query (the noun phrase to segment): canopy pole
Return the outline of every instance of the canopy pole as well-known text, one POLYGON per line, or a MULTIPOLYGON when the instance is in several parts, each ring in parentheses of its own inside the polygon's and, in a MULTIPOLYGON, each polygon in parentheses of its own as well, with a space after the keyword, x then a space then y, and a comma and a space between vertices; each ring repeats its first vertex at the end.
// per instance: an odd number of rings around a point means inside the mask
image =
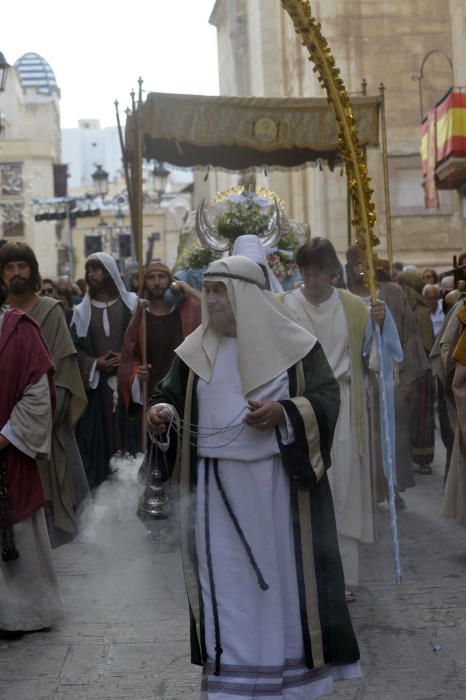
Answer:
POLYGON ((119 111, 119 103, 116 99, 114 103, 115 107, 117 126, 122 157, 123 169, 127 191, 128 203, 132 228, 131 235, 133 246, 133 255, 136 251, 133 226, 134 217, 133 216, 133 198, 127 153, 124 141, 119 111))
POLYGON ((387 251, 389 263, 390 275, 393 270, 393 248, 392 231, 391 210, 388 163, 387 132, 386 118, 385 97, 385 87, 383 83, 380 83, 379 88, 380 95, 381 115, 382 147, 384 183, 385 208, 387 247, 387 251))
MULTIPOLYGON (((134 150, 132 174, 133 207, 134 219, 134 232, 135 248, 138 266, 140 306, 142 304, 142 330, 143 334, 142 353, 142 364, 147 367, 146 315, 145 304, 142 298, 143 294, 143 184, 142 172, 143 152, 142 121, 142 88, 143 80, 139 78, 138 100, 136 104, 134 89, 131 93, 134 134, 134 150)), ((147 381, 143 381, 142 444, 142 450, 145 454, 147 447, 147 432, 145 428, 145 418, 148 401, 148 388, 147 381)))

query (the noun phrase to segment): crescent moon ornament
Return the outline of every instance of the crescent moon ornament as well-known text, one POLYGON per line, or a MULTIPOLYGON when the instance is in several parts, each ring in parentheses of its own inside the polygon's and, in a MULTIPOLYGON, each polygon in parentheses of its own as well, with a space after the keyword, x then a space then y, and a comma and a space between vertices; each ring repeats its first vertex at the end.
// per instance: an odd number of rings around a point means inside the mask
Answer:
POLYGON ((196 211, 196 229, 201 243, 206 247, 216 252, 221 253, 228 251, 229 247, 229 243, 227 242, 221 243, 218 238, 213 228, 208 222, 205 210, 205 199, 203 199, 196 211))
POLYGON ((264 236, 260 236, 261 242, 264 248, 270 248, 275 247, 278 243, 280 239, 282 231, 281 230, 281 215, 279 206, 277 201, 275 201, 274 212, 273 216, 272 216, 264 236))
MULTIPOLYGON (((204 198, 196 210, 196 228, 200 241, 205 247, 209 248, 217 253, 223 253, 229 250, 232 246, 232 241, 224 238, 220 235, 216 227, 209 222, 207 216, 205 202, 204 198)), ((277 245, 283 232, 282 229, 282 215, 281 210, 282 202, 275 194, 264 190, 259 190, 256 194, 260 197, 270 200, 265 206, 273 207, 273 212, 265 228, 262 232, 257 234, 264 248, 270 248, 277 245)), ((217 195, 214 201, 214 207, 224 201, 230 196, 236 194, 240 195, 244 193, 244 188, 233 188, 217 195)), ((249 233, 246 229, 243 233, 249 233)))

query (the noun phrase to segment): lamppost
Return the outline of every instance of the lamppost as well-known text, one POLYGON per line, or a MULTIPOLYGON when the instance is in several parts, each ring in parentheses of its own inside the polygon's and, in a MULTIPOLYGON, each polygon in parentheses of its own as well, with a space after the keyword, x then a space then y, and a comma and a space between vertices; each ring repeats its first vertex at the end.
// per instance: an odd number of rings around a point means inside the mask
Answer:
POLYGON ((425 54, 422 60, 419 73, 411 76, 412 80, 417 80, 419 85, 419 94, 420 112, 421 122, 424 118, 423 89, 424 72, 424 68, 427 61, 433 54, 438 54, 444 57, 448 63, 451 71, 452 79, 452 86, 453 84, 453 63, 451 58, 444 50, 440 49, 432 49, 425 54))
POLYGON ((131 234, 125 229, 124 222, 124 213, 119 205, 115 217, 115 223, 101 218, 92 235, 86 236, 86 256, 92 252, 104 249, 114 258, 120 271, 124 273, 127 259, 132 258, 131 241, 131 234))
POLYGON ((153 191, 156 196, 158 201, 160 202, 161 197, 165 190, 170 171, 167 170, 162 163, 155 161, 153 170, 151 172, 152 187, 153 191))
POLYGON ((109 177, 109 173, 104 170, 101 164, 96 164, 96 170, 92 173, 91 177, 92 177, 97 194, 103 198, 108 194, 109 189, 109 185, 108 181, 109 177))
MULTIPOLYGON (((10 66, 7 62, 2 52, 0 52, 0 93, 4 92, 6 85, 8 70, 10 66)), ((1 111, 0 114, 0 134, 3 128, 1 121, 1 111)))
POLYGON ((131 233, 125 230, 125 214, 119 205, 115 216, 115 220, 117 232, 118 246, 118 255, 119 253, 118 262, 120 271, 124 272, 126 268, 127 259, 134 259, 134 242, 131 233))

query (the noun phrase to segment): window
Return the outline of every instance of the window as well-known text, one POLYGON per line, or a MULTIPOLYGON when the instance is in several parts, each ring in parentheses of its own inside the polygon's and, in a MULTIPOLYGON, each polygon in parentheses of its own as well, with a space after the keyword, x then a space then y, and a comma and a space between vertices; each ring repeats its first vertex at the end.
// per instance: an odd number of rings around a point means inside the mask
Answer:
POLYGON ((17 163, 0 163, 0 195, 9 196, 21 195, 23 191, 22 164, 21 162, 17 163))
POLYGON ((0 219, 2 227, 3 236, 6 238, 22 237, 24 234, 23 203, 19 202, 13 203, 4 203, 0 204, 0 219))
POLYGON ((440 208, 436 210, 426 209, 424 205, 424 189, 420 155, 396 156, 389 158, 389 169, 391 204, 391 212, 393 216, 418 216, 449 215, 453 214, 453 204, 452 193, 448 191, 439 191, 440 208))

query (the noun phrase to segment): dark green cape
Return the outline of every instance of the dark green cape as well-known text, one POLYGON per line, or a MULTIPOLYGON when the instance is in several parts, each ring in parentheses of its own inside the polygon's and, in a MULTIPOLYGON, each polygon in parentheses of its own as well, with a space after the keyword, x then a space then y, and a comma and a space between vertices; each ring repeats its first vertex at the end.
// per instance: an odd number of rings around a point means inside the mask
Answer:
MULTIPOLYGON (((289 476, 293 519, 297 578, 299 590, 302 630, 306 661, 310 668, 317 668, 326 663, 339 664, 353 663, 359 659, 359 650, 345 601, 345 591, 342 566, 338 546, 333 503, 326 471, 330 466, 330 451, 339 410, 339 388, 320 345, 316 344, 304 359, 288 370, 291 398, 282 402, 294 429, 296 440, 292 445, 283 446, 277 434, 284 467, 289 476)), ((196 441, 186 431, 196 431, 198 411, 196 392, 197 376, 177 357, 168 375, 158 386, 150 401, 151 405, 162 402, 173 406, 177 426, 181 416, 185 422, 180 443, 173 428, 167 459, 169 470, 168 479, 180 480, 181 502, 181 537, 184 572, 190 608, 191 626, 191 655, 193 664, 205 664, 206 656, 201 592, 199 588, 195 534, 197 471, 196 441)), ((159 464, 165 463, 160 454, 159 464)))

